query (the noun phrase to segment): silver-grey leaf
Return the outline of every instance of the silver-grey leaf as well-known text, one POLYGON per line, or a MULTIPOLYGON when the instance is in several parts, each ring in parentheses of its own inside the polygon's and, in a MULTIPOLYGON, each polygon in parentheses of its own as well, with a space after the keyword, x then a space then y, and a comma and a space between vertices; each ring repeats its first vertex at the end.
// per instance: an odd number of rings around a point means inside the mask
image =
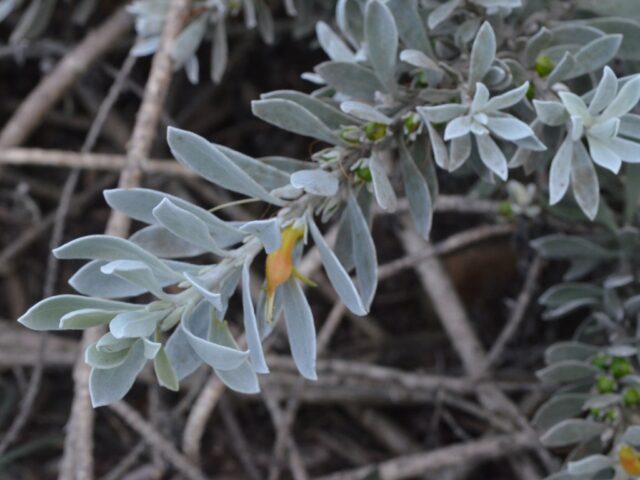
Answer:
POLYGON ((125 338, 148 337, 154 333, 159 322, 168 315, 168 311, 164 310, 152 311, 139 310, 120 313, 113 318, 109 324, 109 329, 112 335, 116 338, 125 338))
POLYGON ((506 159, 504 155, 493 139, 488 135, 474 135, 478 147, 478 151, 483 164, 505 182, 508 176, 508 168, 506 159))
POLYGON ((419 50, 434 58, 436 58, 428 36, 425 23, 420 13, 417 0, 389 0, 386 4, 394 16, 399 35, 403 43, 407 48, 419 50))
POLYGON ((567 111, 562 103, 554 101, 546 101, 534 99, 533 102, 538 118, 544 124, 552 126, 559 126, 565 124, 568 120, 567 111))
POLYGON ((469 85, 475 86, 476 82, 480 82, 489 70, 495 59, 496 51, 496 41, 495 34, 489 22, 484 22, 480 28, 477 34, 472 47, 469 68, 469 85))
POLYGON ((637 105, 640 98, 640 75, 635 75, 632 79, 626 82, 619 91, 615 97, 602 113, 600 120, 602 121, 611 118, 619 117, 631 111, 637 105))
POLYGON ((293 278, 281 286, 283 299, 284 313, 291 352, 295 363, 301 375, 310 380, 317 380, 316 367, 316 331, 312 312, 300 284, 293 278))
POLYGON ((435 28, 450 17, 458 6, 460 6, 463 0, 449 0, 444 3, 440 5, 436 8, 429 14, 428 21, 428 26, 431 30, 435 28))
POLYGON ((316 34, 319 44, 331 60, 337 61, 354 62, 355 60, 355 56, 353 52, 337 34, 323 21, 319 21, 316 25, 316 34))
POLYGON ((269 369, 266 363, 263 350, 251 294, 250 275, 249 269, 250 265, 250 261, 245 261, 242 272, 242 300, 244 316, 244 325, 248 348, 251 361, 253 367, 257 373, 268 373, 269 369))
POLYGON ((179 381, 175 370, 164 348, 161 348, 158 353, 153 359, 154 369, 159 386, 160 385, 172 391, 179 391, 179 381))
POLYGON ((361 120, 371 122, 379 123, 385 125, 389 125, 392 123, 392 119, 376 109, 365 103, 354 101, 346 101, 341 103, 340 107, 342 111, 351 115, 361 120))
POLYGON ((448 122, 459 116, 466 114, 468 111, 468 107, 460 104, 443 104, 445 105, 440 105, 425 107, 418 107, 417 112, 424 118, 425 122, 440 123, 448 122))
POLYGON ((544 446, 552 448, 567 446, 584 442, 600 434, 606 429, 606 425, 604 424, 582 419, 568 419, 559 423, 552 427, 541 437, 541 441, 544 446))
POLYGON ((117 260, 136 260, 141 262, 148 266, 154 271, 166 277, 180 280, 180 276, 159 259, 128 240, 113 236, 103 235, 92 235, 76 239, 52 251, 56 257, 60 259, 75 259, 98 260, 112 261, 117 260))
POLYGON ((311 169, 307 170, 300 170, 291 174, 291 185, 314 195, 327 196, 331 197, 337 194, 339 187, 339 181, 333 173, 319 169, 311 169))
POLYGON ((550 196, 549 201, 550 205, 556 204, 563 198, 568 188, 570 181, 571 169, 573 154, 573 147, 574 143, 568 134, 565 139, 558 149, 551 163, 549 182, 549 192, 550 196))
POLYGON ((589 111, 592 115, 596 115, 602 112, 614 99, 618 91, 618 84, 617 79, 611 68, 605 66, 602 77, 596 89, 594 96, 589 105, 589 111))
POLYGON ((357 64, 348 62, 335 62, 331 61, 322 63, 315 67, 315 71, 325 80, 328 85, 339 92, 352 98, 367 101, 373 101, 376 92, 385 90, 385 87, 371 70, 357 64))
POLYGON ((153 214, 158 223, 175 235, 201 248, 203 248, 219 256, 225 256, 226 252, 217 245, 211 236, 206 224, 195 215, 181 208, 174 204, 168 199, 164 199, 153 210, 153 214))
POLYGON ((106 324, 110 322, 112 318, 116 316, 119 312, 92 308, 86 308, 72 311, 64 315, 60 319, 59 328, 63 330, 76 329, 83 330, 90 327, 106 324))
POLYGON ((394 18, 387 6, 382 2, 378 0, 369 0, 365 8, 365 33, 367 56, 373 67, 374 71, 381 82, 392 93, 395 89, 395 68, 397 56, 398 44, 398 33, 394 18))
POLYGON ((259 239, 263 245, 267 254, 268 254, 276 250, 280 247, 281 241, 280 222, 275 218, 272 219, 251 221, 246 223, 240 227, 241 230, 253 235, 259 239))
POLYGON ((231 160, 220 150, 203 138, 190 132, 170 127, 167 136, 167 140, 174 156, 179 162, 191 169, 206 179, 229 190, 245 195, 258 198, 267 202, 280 206, 285 205, 283 201, 273 196, 231 160))
POLYGON ((571 184, 574 195, 578 204, 587 217, 592 220, 595 218, 599 207, 599 184, 598 177, 590 157, 582 142, 575 142, 574 147, 571 172, 571 184))
MULTIPOLYGON (((259 382, 255 370, 246 358, 237 368, 226 370, 214 369, 221 381, 231 389, 238 392, 248 394, 254 394, 260 391, 259 382)), ((226 346, 230 349, 238 349, 238 346, 233 337, 226 322, 224 322, 214 319, 209 330, 209 340, 214 343, 226 346)))
POLYGON ((312 113, 328 127, 333 130, 337 130, 344 126, 359 124, 359 120, 344 113, 337 108, 323 100, 303 93, 292 90, 277 90, 261 95, 261 99, 267 99, 278 98, 292 101, 299 104, 304 108, 312 113))
POLYGON ((308 136, 332 144, 336 144, 341 143, 335 133, 331 130, 315 115, 301 105, 290 100, 278 98, 270 98, 272 99, 257 100, 252 102, 252 111, 254 115, 263 120, 285 130, 305 136, 308 136))
POLYGON ((371 171, 374 194, 377 202, 381 208, 390 212, 394 212, 397 207, 397 197, 390 182, 381 159, 376 151, 374 151, 369 163, 370 171, 371 171))
POLYGON ((202 295, 205 300, 213 306, 220 312, 224 310, 221 296, 219 293, 211 292, 207 285, 200 280, 186 272, 184 274, 185 279, 202 295))
POLYGON ((342 265, 341 265, 336 256, 329 246, 313 220, 310 217, 309 222, 310 232, 319 251, 327 275, 336 292, 340 297, 347 308, 357 315, 364 315, 368 312, 360 296, 351 279, 342 265))
POLYGON ((433 209, 429 187, 424 177, 418 168, 403 140, 400 143, 400 159, 405 191, 409 204, 414 223, 418 231, 423 238, 428 239, 431 228, 432 221, 433 209))
POLYGON ((208 15, 202 14, 185 27, 172 44, 170 54, 173 60, 173 65, 174 70, 182 68, 189 58, 193 56, 203 39, 206 29, 208 21, 208 15))
POLYGON ((446 146, 440 135, 431 124, 430 122, 426 122, 427 129, 435 162, 439 167, 449 171, 449 154, 447 150, 446 146))
POLYGON ((213 25, 213 37, 211 49, 210 68, 210 74, 211 78, 214 83, 219 83, 226 69, 228 60, 228 46, 225 20, 221 18, 213 25))
MULTIPOLYGON (((346 212, 348 221, 350 225, 353 259, 356 271, 357 282, 361 299, 366 308, 369 309, 373 300, 377 287, 377 268, 378 264, 375 245, 373 241, 368 223, 363 214, 355 198, 350 194, 348 200, 346 212)), ((421 179, 423 177, 417 172, 421 179)))
POLYGON ((97 407, 107 405, 123 398, 133 385, 137 376, 142 370, 147 361, 144 355, 144 346, 142 341, 138 340, 131 348, 126 358, 123 363, 116 367, 107 369, 102 369, 92 368, 89 380, 89 389, 91 401, 94 408, 97 407))
POLYGON ((171 297, 163 291, 162 285, 148 266, 140 261, 134 260, 116 260, 107 263, 101 266, 101 272, 107 275, 114 275, 134 285, 136 285, 151 293, 159 299, 170 300, 171 297))
POLYGON ((210 311, 210 305, 205 302, 205 307, 199 306, 196 309, 190 308, 185 309, 182 319, 180 328, 182 328, 191 346, 204 362, 216 369, 223 370, 231 370, 239 367, 248 357, 249 353, 245 352, 209 341, 196 334, 192 321, 192 317, 199 308, 205 308, 206 311, 210 311))
POLYGON ((489 112, 493 112, 506 109, 512 107, 524 99, 529 88, 529 82, 525 82, 519 87, 513 89, 489 99, 483 110, 489 112))

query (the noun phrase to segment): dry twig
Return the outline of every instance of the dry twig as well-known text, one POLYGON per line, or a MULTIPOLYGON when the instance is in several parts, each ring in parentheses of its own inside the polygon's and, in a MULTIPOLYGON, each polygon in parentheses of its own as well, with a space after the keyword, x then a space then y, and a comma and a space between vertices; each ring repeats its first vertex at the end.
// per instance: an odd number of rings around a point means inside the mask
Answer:
MULTIPOLYGON (((138 113, 128 151, 127 164, 120 177, 119 186, 125 188, 135 187, 140 184, 141 166, 149 154, 172 74, 170 52, 170 46, 181 30, 186 20, 190 3, 188 0, 172 0, 163 32, 161 43, 153 59, 142 103, 138 113)), ((90 480, 93 476, 92 454, 93 442, 93 411, 91 407, 88 386, 90 369, 80 357, 74 370, 75 391, 69 423, 68 440, 65 444, 65 454, 60 478, 66 480, 90 480)), ((115 211, 110 215, 105 234, 126 237, 129 231, 130 219, 120 212, 115 211)), ((82 342, 83 350, 98 339, 102 333, 101 328, 85 329, 82 342)))
POLYGON ((40 123, 46 114, 60 99, 63 95, 84 73, 92 63, 110 49, 129 29, 132 23, 131 17, 124 9, 120 9, 98 28, 86 36, 82 42, 64 57, 54 70, 44 77, 39 84, 22 103, 0 133, 0 149, 14 147, 23 143, 26 139, 40 123))

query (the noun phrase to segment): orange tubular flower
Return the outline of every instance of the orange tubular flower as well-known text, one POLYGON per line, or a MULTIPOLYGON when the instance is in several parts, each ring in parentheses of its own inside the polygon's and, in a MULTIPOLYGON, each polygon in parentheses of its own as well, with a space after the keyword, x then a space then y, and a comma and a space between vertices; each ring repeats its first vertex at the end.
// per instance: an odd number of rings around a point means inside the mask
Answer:
POLYGON ((626 444, 620 448, 618 455, 620 463, 626 473, 630 475, 635 477, 640 475, 640 453, 631 446, 626 444))
POLYGON ((279 249, 267 255, 266 264, 266 292, 267 296, 266 305, 266 320, 271 323, 273 316, 273 309, 276 291, 278 287, 288 281, 292 275, 308 285, 315 286, 313 282, 299 273, 295 268, 293 264, 293 251, 298 242, 303 238, 305 231, 304 227, 296 227, 292 225, 284 229, 281 234, 281 244, 279 249))

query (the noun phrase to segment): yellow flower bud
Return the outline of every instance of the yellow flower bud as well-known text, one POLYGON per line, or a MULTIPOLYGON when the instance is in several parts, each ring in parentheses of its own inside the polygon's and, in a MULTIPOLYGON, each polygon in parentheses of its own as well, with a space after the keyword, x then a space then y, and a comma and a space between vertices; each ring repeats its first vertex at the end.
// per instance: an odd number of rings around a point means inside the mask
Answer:
POLYGON ((631 446, 625 443, 619 450, 618 457, 621 465, 627 474, 635 477, 640 475, 640 453, 631 446))
POLYGON ((293 251, 298 242, 304 237, 305 228, 292 225, 283 230, 281 234, 281 244, 279 249, 267 255, 265 268, 266 280, 266 321, 271 322, 273 318, 273 309, 276 291, 279 286, 285 283, 293 276, 298 279, 311 286, 316 286, 314 282, 300 274, 295 268, 293 262, 293 251))

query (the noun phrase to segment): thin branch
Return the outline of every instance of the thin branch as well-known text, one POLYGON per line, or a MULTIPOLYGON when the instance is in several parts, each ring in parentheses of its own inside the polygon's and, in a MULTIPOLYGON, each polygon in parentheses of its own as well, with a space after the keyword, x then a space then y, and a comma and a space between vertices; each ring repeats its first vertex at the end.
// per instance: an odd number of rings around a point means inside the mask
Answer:
MULTIPOLYGON (((173 0, 170 6, 162 35, 161 43, 153 59, 142 103, 137 115, 133 133, 129 146, 126 165, 120 176, 119 186, 126 188, 138 186, 140 182, 141 168, 149 154, 172 74, 170 51, 171 44, 181 30, 186 20, 190 4, 189 0, 173 0)), ((88 387, 90 368, 80 356, 74 370, 74 379, 75 389, 69 425, 69 437, 65 444, 65 455, 60 479, 90 480, 93 476, 92 454, 93 442, 94 413, 91 407, 88 387), (68 468, 70 464, 75 464, 74 475, 70 477, 68 468)), ((127 236, 130 225, 130 219, 120 212, 114 211, 107 222, 106 234, 123 237, 127 236)), ((85 330, 82 339, 83 350, 99 339, 103 332, 101 328, 96 327, 85 330)))
MULTIPOLYGON (((461 360, 464 367, 472 379, 479 379, 484 375, 485 351, 471 324, 464 307, 453 285, 449 276, 436 256, 432 256, 416 266, 416 271, 425 290, 429 296, 442 325, 450 339, 461 360)), ((547 468, 551 469, 554 464, 552 457, 540 444, 536 433, 509 398, 498 388, 490 382, 478 386, 478 394, 481 404, 490 410, 500 411, 510 419, 517 428, 526 431, 531 438, 535 439, 536 451, 547 468)), ((417 254, 425 250, 432 250, 433 246, 415 233, 411 226, 406 226, 400 234, 400 239, 409 254, 417 254)))
POLYGON ((109 408, 118 414, 131 428, 137 432, 146 443, 159 451, 171 464, 177 470, 188 480, 207 480, 206 475, 195 466, 169 442, 148 422, 133 408, 123 401, 119 401, 109 405, 109 408))
POLYGON ((261 480, 262 476, 255 463, 253 455, 246 437, 231 405, 228 398, 222 397, 220 404, 220 412, 224 426, 230 439, 230 445, 247 475, 248 479, 253 480, 261 480))
POLYGON ((84 40, 65 56, 52 72, 48 73, 22 103, 0 133, 0 149, 12 147, 22 144, 40 123, 46 114, 60 99, 63 95, 84 73, 94 61, 107 52, 121 37, 127 33, 132 23, 132 18, 125 9, 120 9, 95 30, 87 35, 84 40))
POLYGON ((486 357, 484 368, 488 370, 500 357, 505 347, 517 331, 524 319, 526 311, 531 301, 544 266, 544 262, 540 257, 536 257, 530 265, 524 284, 508 321, 500 333, 486 357))
POLYGON ((467 247, 476 243, 497 237, 509 235, 514 232, 514 226, 510 224, 499 224, 497 225, 485 225, 454 234, 433 247, 389 262, 380 266, 378 270, 378 278, 381 280, 388 278, 406 269, 413 268, 419 263, 435 255, 439 256, 448 254, 467 247))
POLYGON ((428 471, 438 471, 467 463, 472 463, 500 458, 534 447, 534 442, 527 433, 516 433, 506 435, 494 436, 445 447, 438 449, 399 457, 383 462, 347 471, 340 472, 318 478, 317 480, 364 480, 368 478, 376 478, 382 480, 397 480, 415 477, 428 471))
MULTIPOLYGON (((79 168, 92 171, 96 170, 121 171, 127 166, 127 157, 123 155, 100 153, 80 153, 69 151, 50 149, 24 148, 11 148, 0 151, 0 164, 23 166, 39 166, 61 168, 79 168)), ((141 167, 145 173, 160 174, 171 176, 195 177, 194 173, 171 159, 157 160, 147 160, 141 167)))

